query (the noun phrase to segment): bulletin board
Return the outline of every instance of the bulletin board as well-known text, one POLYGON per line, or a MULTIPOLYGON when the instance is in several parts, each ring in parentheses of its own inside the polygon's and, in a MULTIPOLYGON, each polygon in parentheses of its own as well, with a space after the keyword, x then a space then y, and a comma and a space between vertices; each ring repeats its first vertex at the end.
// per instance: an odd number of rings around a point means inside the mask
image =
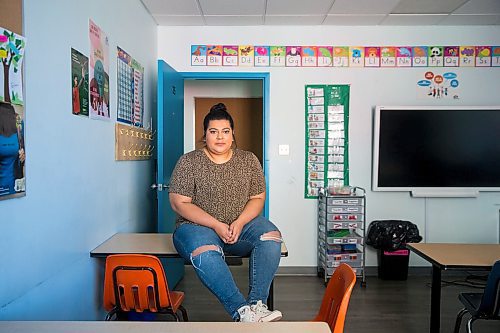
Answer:
POLYGON ((23 24, 22 0, 0 0, 0 26, 13 32, 19 35, 23 34, 22 28, 23 24))
POLYGON ((349 185, 348 150, 349 97, 350 91, 350 85, 305 85, 305 92, 305 161, 305 186, 304 197, 310 199, 317 198, 319 189, 331 186, 338 186, 349 185))

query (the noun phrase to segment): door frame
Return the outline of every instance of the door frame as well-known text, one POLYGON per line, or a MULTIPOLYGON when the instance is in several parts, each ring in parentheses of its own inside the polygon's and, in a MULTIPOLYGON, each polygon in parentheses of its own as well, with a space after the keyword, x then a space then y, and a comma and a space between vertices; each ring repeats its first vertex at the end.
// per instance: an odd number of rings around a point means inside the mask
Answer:
POLYGON ((264 216, 269 218, 269 152, 268 148, 269 136, 269 103, 270 81, 270 72, 179 72, 185 80, 258 80, 262 81, 263 114, 263 167, 264 175, 267 179, 266 184, 266 198, 264 208, 264 216))

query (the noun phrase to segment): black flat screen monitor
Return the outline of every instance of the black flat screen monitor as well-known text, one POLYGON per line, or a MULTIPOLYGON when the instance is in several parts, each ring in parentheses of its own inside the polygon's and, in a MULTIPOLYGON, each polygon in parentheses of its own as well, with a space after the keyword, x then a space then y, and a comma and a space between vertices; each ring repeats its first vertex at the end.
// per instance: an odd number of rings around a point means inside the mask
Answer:
POLYGON ((500 107, 431 107, 427 106, 397 107, 378 106, 375 110, 374 125, 373 174, 373 191, 415 191, 420 190, 428 192, 471 190, 476 191, 500 191, 500 107))

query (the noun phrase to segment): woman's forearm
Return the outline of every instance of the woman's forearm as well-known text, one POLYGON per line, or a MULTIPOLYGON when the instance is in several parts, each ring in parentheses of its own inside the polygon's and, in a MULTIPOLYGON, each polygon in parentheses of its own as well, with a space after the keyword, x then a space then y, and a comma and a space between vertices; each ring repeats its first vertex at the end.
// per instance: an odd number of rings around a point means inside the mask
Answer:
POLYGON ((181 203, 171 204, 174 211, 185 219, 200 225, 202 225, 213 229, 216 224, 220 222, 195 204, 188 202, 183 202, 181 203))
POLYGON ((261 213, 264 206, 265 199, 260 197, 258 198, 253 198, 249 199, 242 212, 234 222, 238 222, 243 224, 244 225, 246 224, 256 217, 261 213))

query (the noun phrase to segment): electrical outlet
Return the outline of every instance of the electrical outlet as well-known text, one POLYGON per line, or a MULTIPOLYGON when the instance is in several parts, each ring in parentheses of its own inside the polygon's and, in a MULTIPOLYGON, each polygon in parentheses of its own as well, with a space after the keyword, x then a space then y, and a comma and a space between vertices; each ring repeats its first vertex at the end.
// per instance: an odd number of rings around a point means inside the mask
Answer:
POLYGON ((289 153, 289 145, 288 145, 282 144, 284 145, 279 145, 279 152, 278 150, 279 155, 289 155, 290 151, 289 153))

